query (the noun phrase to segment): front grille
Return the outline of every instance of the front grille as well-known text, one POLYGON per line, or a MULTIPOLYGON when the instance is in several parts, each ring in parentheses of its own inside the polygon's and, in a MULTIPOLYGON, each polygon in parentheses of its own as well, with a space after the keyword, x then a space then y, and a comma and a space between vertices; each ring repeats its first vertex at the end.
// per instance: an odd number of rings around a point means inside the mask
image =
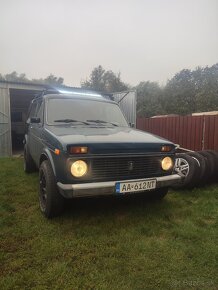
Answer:
POLYGON ((164 156, 146 156, 122 157, 108 157, 92 159, 91 164, 91 172, 92 180, 110 181, 117 180, 133 179, 154 177, 161 176, 166 174, 161 168, 161 160, 164 156))

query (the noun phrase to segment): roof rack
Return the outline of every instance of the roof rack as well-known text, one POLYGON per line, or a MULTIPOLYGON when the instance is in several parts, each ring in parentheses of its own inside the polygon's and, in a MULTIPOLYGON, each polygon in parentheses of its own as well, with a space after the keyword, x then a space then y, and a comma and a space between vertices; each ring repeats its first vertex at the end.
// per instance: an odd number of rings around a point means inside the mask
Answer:
POLYGON ((35 95, 34 99, 41 97, 48 94, 59 94, 58 90, 51 88, 47 88, 49 89, 46 89, 35 95))
POLYGON ((52 88, 48 88, 39 93, 35 95, 34 99, 41 97, 48 94, 78 94, 91 96, 102 97, 110 100, 114 100, 113 94, 107 93, 98 92, 93 90, 89 90, 81 88, 60 87, 55 88, 51 87, 52 88))

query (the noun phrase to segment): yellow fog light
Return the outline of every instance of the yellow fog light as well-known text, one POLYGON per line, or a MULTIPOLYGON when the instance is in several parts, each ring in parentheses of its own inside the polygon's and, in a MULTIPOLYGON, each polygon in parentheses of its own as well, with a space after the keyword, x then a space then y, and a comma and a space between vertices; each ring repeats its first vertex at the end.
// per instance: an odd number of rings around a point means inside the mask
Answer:
POLYGON ((161 163, 162 169, 166 171, 172 168, 173 166, 173 160, 169 157, 165 157, 162 161, 161 163))
POLYGON ((86 162, 82 160, 78 160, 74 162, 73 162, 71 166, 71 174, 76 177, 80 177, 84 176, 87 172, 88 168, 86 162))

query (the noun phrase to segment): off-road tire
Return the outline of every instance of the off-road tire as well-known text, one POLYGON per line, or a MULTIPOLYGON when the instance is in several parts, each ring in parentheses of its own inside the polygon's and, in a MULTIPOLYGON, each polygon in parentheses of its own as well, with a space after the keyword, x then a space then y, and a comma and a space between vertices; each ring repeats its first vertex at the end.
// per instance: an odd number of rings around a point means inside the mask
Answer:
POLYGON ((198 183, 198 177, 200 172, 200 168, 198 163, 196 159, 193 158, 185 153, 180 153, 176 154, 176 159, 180 159, 182 163, 182 164, 186 162, 187 163, 189 168, 188 168, 185 176, 185 170, 183 175, 182 175, 182 171, 175 167, 174 170, 175 173, 177 173, 183 176, 184 177, 182 181, 172 186, 173 188, 178 189, 182 188, 187 189, 191 189, 195 187, 198 183))
POLYGON ((208 183, 212 181, 213 179, 213 178, 215 167, 214 157, 208 152, 205 150, 203 151, 199 151, 198 153, 205 157, 206 163, 206 170, 207 172, 205 183, 208 183))
POLYGON ((206 150, 206 152, 207 152, 212 155, 212 156, 214 160, 214 170, 212 178, 213 178, 213 181, 218 181, 218 152, 214 150, 206 150))
POLYGON ((200 169, 199 175, 197 179, 197 184, 195 185, 203 185, 205 181, 205 177, 207 174, 206 168, 206 164, 205 157, 204 157, 200 154, 197 152, 188 152, 187 154, 193 158, 198 162, 200 169))
POLYGON ((24 172, 28 173, 32 173, 32 172, 36 171, 36 166, 29 152, 27 145, 25 143, 24 150, 24 165, 23 163, 24 168, 24 172))
POLYGON ((41 211, 47 219, 48 218, 52 218, 59 215, 63 212, 64 208, 64 198, 59 192, 57 187, 55 178, 52 167, 51 166, 49 161, 45 159, 40 166, 39 171, 39 202, 41 211))

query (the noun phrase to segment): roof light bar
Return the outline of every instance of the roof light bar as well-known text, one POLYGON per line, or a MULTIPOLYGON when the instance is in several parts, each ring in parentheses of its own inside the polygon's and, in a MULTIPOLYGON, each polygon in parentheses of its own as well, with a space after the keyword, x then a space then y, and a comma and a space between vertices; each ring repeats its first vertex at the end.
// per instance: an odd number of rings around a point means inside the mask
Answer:
POLYGON ((75 91, 61 90, 58 89, 58 92, 65 94, 69 94, 82 95, 89 96, 98 97, 102 97, 102 95, 93 93, 76 92, 75 91))

